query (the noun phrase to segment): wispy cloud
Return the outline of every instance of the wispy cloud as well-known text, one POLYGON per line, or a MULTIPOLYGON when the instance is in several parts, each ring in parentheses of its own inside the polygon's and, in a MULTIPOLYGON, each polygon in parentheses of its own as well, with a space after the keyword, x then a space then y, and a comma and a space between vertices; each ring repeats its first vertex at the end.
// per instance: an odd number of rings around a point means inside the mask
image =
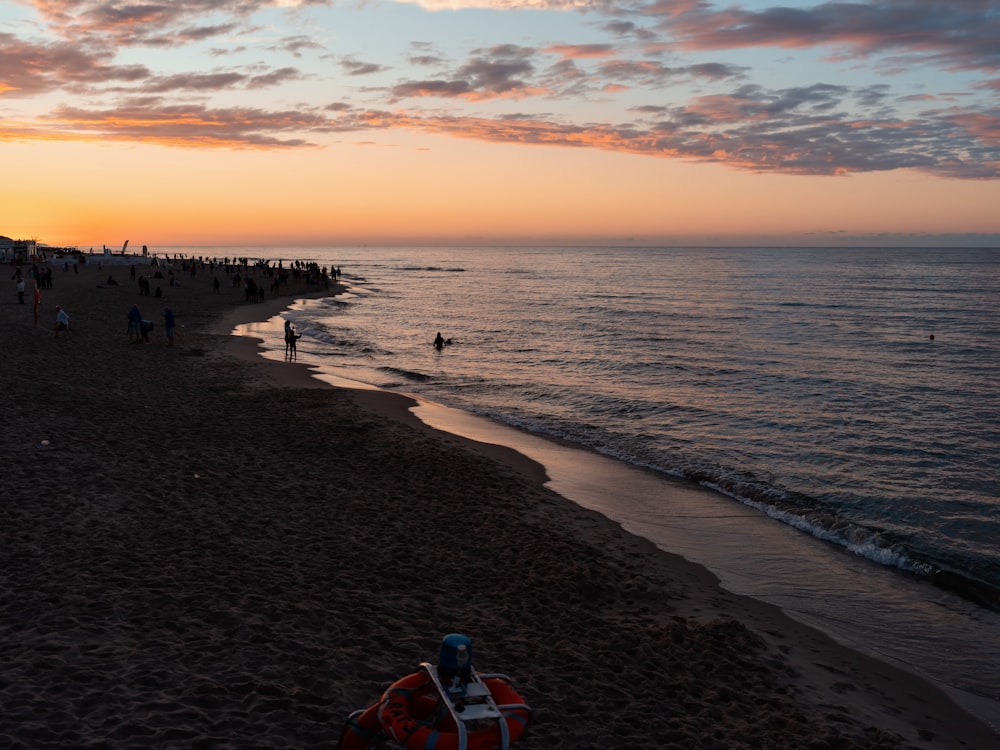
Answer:
POLYGON ((149 69, 141 65, 115 65, 108 62, 106 55, 83 50, 73 44, 60 41, 44 43, 28 42, 8 33, 0 32, 0 96, 30 96, 60 89, 78 89, 85 86, 115 82, 126 82, 143 80, 151 75, 149 69))
POLYGON ((52 32, 64 38, 76 41, 99 39, 117 46, 158 45, 170 40, 180 43, 231 33, 235 28, 235 21, 244 21, 263 9, 279 7, 294 8, 329 4, 329 0, 198 0, 163 0, 159 2, 130 2, 126 0, 30 0, 52 32), (227 19, 224 23, 212 19, 227 19))
POLYGON ((466 9, 486 9, 502 11, 519 10, 546 10, 567 11, 611 8, 615 6, 615 1, 595 0, 397 0, 401 2, 414 4, 431 11, 456 11, 466 9))
POLYGON ((556 44, 545 49, 546 52, 558 55, 566 59, 582 59, 603 58, 612 57, 615 53, 615 49, 613 45, 609 44, 579 44, 575 45, 565 44, 556 44))
POLYGON ((353 111, 335 125, 341 130, 405 128, 495 142, 600 149, 650 156, 720 163, 742 170, 802 175, 834 175, 910 168, 945 177, 1000 179, 1000 161, 996 145, 1000 114, 980 115, 954 110, 931 110, 910 121, 841 119, 830 112, 847 92, 835 87, 793 91, 741 90, 728 97, 707 98, 659 112, 660 117, 650 122, 613 125, 604 123, 575 124, 544 119, 431 116, 414 112, 353 111))
POLYGON ((660 28, 670 35, 682 50, 730 50, 751 47, 799 48, 823 46, 839 49, 844 56, 900 55, 906 60, 924 60, 947 69, 996 71, 1000 65, 1000 5, 987 0, 951 0, 947 2, 929 2, 925 0, 882 0, 878 2, 827 2, 804 8, 779 6, 757 11, 741 9, 737 4, 718 10, 703 2, 680 14, 675 7, 650 6, 648 13, 664 15, 660 28))
POLYGON ((534 12, 586 13, 593 37, 529 43, 469 44, 464 56, 452 43, 446 55, 432 42, 412 41, 393 53, 379 49, 339 50, 301 24, 302 33, 266 33, 257 16, 263 11, 297 13, 333 4, 324 0, 180 0, 159 3, 118 0, 34 0, 45 33, 35 37, 0 31, 0 103, 60 93, 74 97, 74 106, 46 104, 40 115, 0 119, 0 139, 87 139, 128 140, 200 148, 297 148, 321 146, 327 133, 402 129, 496 142, 610 150, 648 156, 713 162, 752 171, 823 176, 910 168, 950 178, 1000 179, 1000 44, 1000 3, 988 0, 831 2, 754 9, 706 0, 421 0, 418 5, 433 10, 487 9, 516 11, 529 21, 534 12), (759 80, 747 50, 819 48, 830 68, 800 85, 767 85, 759 80), (898 90, 887 77, 858 86, 835 74, 840 60, 898 70, 918 64, 936 72, 948 70, 955 87, 898 90), (166 73, 153 60, 122 52, 144 46, 166 55, 172 46, 201 45, 219 55, 227 39, 227 67, 199 69, 176 56, 166 73), (348 84, 321 102, 281 103, 252 98, 254 93, 318 78, 348 84), (515 102, 524 112, 501 111, 515 102))
MULTIPOLYGON (((44 118, 45 128, 37 134, 42 139, 64 138, 68 140, 137 141, 182 147, 273 148, 293 148, 316 145, 303 138, 304 133, 327 130, 331 123, 326 116, 317 112, 287 111, 268 111, 250 108, 217 108, 173 105, 154 98, 131 100, 112 110, 92 110, 70 107, 58 108, 44 118)), ((0 139, 4 131, 0 125, 0 139)))
POLYGON ((530 83, 535 71, 534 59, 536 50, 514 45, 504 45, 485 50, 480 50, 456 71, 453 76, 445 79, 407 81, 398 84, 391 89, 394 98, 427 97, 453 97, 474 100, 484 100, 502 97, 515 98, 540 95, 546 91, 530 83))
POLYGON ((831 111, 848 92, 835 87, 775 92, 744 88, 728 96, 705 97, 676 108, 643 108, 639 120, 629 124, 569 123, 521 115, 498 118, 430 115, 422 112, 359 110, 342 103, 315 111, 267 111, 256 109, 168 105, 158 100, 137 100, 112 110, 57 109, 29 132, 15 123, 0 124, 0 139, 132 140, 187 147, 268 148, 298 148, 317 145, 307 134, 403 129, 495 142, 608 150, 641 155, 719 163, 743 170, 804 175, 830 175, 912 168, 945 177, 1000 179, 1000 112, 980 113, 953 108, 928 111, 911 121, 838 119, 831 111))

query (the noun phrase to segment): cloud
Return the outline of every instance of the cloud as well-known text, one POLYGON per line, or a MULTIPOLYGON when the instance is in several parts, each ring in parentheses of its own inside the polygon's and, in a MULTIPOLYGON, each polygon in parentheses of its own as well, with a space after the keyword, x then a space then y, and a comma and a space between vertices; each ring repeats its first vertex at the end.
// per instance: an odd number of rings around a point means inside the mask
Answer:
POLYGON ((394 98, 429 97, 463 98, 470 100, 483 100, 499 98, 513 98, 538 95, 545 91, 529 82, 535 70, 533 59, 536 53, 534 49, 510 45, 500 45, 489 49, 479 51, 456 71, 451 78, 443 79, 408 81, 395 85, 391 91, 394 98))
POLYGON ((323 45, 309 37, 304 35, 296 35, 282 39, 279 45, 271 47, 272 50, 285 52, 292 55, 297 58, 302 57, 303 52, 313 50, 321 50, 325 49, 323 45))
POLYGON ((835 175, 903 169, 913 169, 944 177, 968 179, 1000 179, 1000 113, 985 114, 957 109, 930 110, 913 119, 853 119, 837 112, 849 99, 868 96, 870 92, 838 86, 819 85, 774 91, 746 85, 727 95, 698 97, 684 106, 639 108, 641 114, 653 117, 650 121, 614 125, 607 123, 569 123, 526 115, 496 118, 431 115, 417 112, 346 111, 334 127, 338 130, 394 129, 401 128, 500 143, 601 149, 655 157, 719 163, 740 170, 796 175, 835 175))
POLYGON ((220 24, 198 24, 198 18, 221 17, 243 21, 260 10, 277 7, 290 8, 329 5, 330 0, 159 0, 134 1, 124 0, 28 0, 53 32, 65 39, 77 41, 96 40, 104 46, 159 45, 199 40, 230 33, 236 28, 232 22, 220 24))
POLYGON ((614 7, 615 3, 611 0, 397 0, 404 3, 411 3, 430 11, 456 11, 469 9, 512 10, 538 10, 563 11, 601 9, 614 7))
POLYGON ((532 60, 535 53, 533 49, 511 45, 500 45, 484 51, 481 55, 474 58, 461 67, 458 73, 459 77, 471 79, 475 88, 495 94, 502 94, 526 87, 523 78, 532 75, 534 68, 532 60))
MULTIPOLYGON (((310 132, 323 132, 331 124, 328 116, 317 112, 292 110, 274 111, 244 107, 222 108, 171 104, 154 97, 133 99, 115 108, 102 110, 67 107, 58 108, 42 119, 41 126, 30 136, 39 140, 69 140, 136 141, 169 146, 227 148, 297 148, 317 145, 303 137, 310 132)), ((22 127, 17 135, 0 127, 0 140, 26 136, 22 127)))
POLYGON ((425 67, 442 65, 445 61, 444 58, 435 55, 427 54, 415 55, 409 57, 408 61, 410 65, 425 67))
POLYGON ((142 86, 143 91, 147 93, 163 93, 173 91, 211 91, 228 89, 237 85, 245 83, 248 77, 244 74, 233 72, 218 72, 216 73, 186 73, 152 79, 142 86))
POLYGON ((659 88, 671 81, 679 81, 691 79, 702 79, 712 81, 743 78, 747 68, 727 64, 711 63, 698 64, 687 66, 671 67, 654 60, 613 60, 599 65, 598 75, 610 82, 659 88))
POLYGON ((551 54, 555 54, 567 59, 605 58, 614 55, 614 47, 609 44, 581 44, 573 45, 561 44, 547 47, 544 51, 551 54))
POLYGON ((340 65, 348 75, 355 76, 368 75, 378 73, 388 69, 380 64, 359 61, 349 58, 345 58, 340 61, 340 65))
POLYGON ((972 70, 995 71, 1000 69, 1000 9, 996 3, 985 0, 953 0, 949 2, 928 2, 924 0, 882 0, 878 2, 826 2, 806 8, 777 6, 758 11, 746 10, 734 5, 717 11, 705 3, 692 4, 692 9, 679 13, 675 9, 650 6, 647 13, 665 15, 660 28, 673 37, 678 48, 686 50, 730 50, 751 47, 797 48, 827 46, 842 49, 845 56, 901 55, 903 64, 910 59, 919 59, 949 70, 972 70))
POLYGON ((11 34, 0 32, 0 96, 31 96, 67 87, 78 88, 85 86, 113 82, 128 82, 141 81, 151 75, 149 69, 141 65, 112 65, 105 61, 106 55, 82 50, 74 44, 64 42, 36 43, 24 41, 11 34))
POLYGON ((304 75, 296 68, 292 67, 284 67, 264 73, 250 76, 246 83, 247 89, 261 89, 274 87, 291 81, 303 79, 304 75))
POLYGON ((747 68, 711 62, 671 68, 656 60, 634 60, 619 58, 613 44, 556 44, 539 49, 514 45, 500 45, 475 52, 469 60, 454 71, 435 78, 404 81, 391 88, 393 99, 420 97, 460 98, 471 101, 507 98, 547 97, 565 99, 586 97, 594 92, 615 93, 637 85, 660 89, 668 83, 698 79, 709 81, 742 78, 747 68), (553 64, 545 66, 547 55, 559 58, 553 64))
MULTIPOLYGON (((749 10, 737 4, 691 0, 576 2, 496 0, 422 1, 422 7, 581 11, 604 18, 588 25, 615 41, 547 39, 543 45, 496 44, 473 49, 455 64, 428 42, 414 42, 391 67, 375 59, 339 56, 340 82, 365 80, 364 96, 384 98, 367 111, 355 107, 346 91, 324 92, 322 103, 296 105, 295 111, 276 104, 212 107, 215 92, 248 92, 329 74, 329 57, 320 56, 297 67, 239 66, 183 72, 184 64, 163 74, 138 64, 114 64, 122 46, 153 45, 159 49, 243 33, 258 10, 281 8, 293 13, 327 0, 148 0, 33 0, 51 33, 45 41, 27 41, 0 31, 0 100, 37 96, 61 90, 86 97, 32 119, 0 122, 0 139, 103 139, 203 148, 299 148, 319 146, 325 133, 405 129, 492 142, 608 150, 648 156, 720 163, 737 169, 785 174, 832 175, 911 168, 949 178, 1000 179, 1000 114, 991 103, 1000 86, 999 3, 985 0, 848 2, 820 2, 804 7, 774 6, 749 10), (933 90, 930 83, 898 93, 882 82, 858 86, 826 83, 819 77, 779 88, 761 85, 733 51, 763 46, 783 48, 827 47, 852 59, 878 56, 883 63, 935 65, 952 70, 988 70, 981 80, 950 91, 933 90), (537 98, 563 114, 497 111, 515 101, 527 111, 537 98), (408 78, 388 79, 401 59, 411 66, 408 78), (468 102, 488 102, 488 116, 470 110, 468 102), (715 49, 729 51, 722 62, 711 59, 715 49)), ((263 42, 256 52, 302 56, 325 48, 306 33, 263 42)), ((243 35, 240 40, 250 46, 258 35, 243 35)))
POLYGON ((396 99, 419 97, 440 97, 453 98, 462 97, 471 98, 474 94, 468 81, 460 80, 423 80, 405 82, 392 87, 392 94, 396 99))
POLYGON ((247 89, 260 89, 279 85, 303 77, 297 69, 289 67, 253 74, 236 71, 189 72, 157 77, 147 67, 140 65, 115 65, 106 63, 104 54, 83 52, 74 44, 63 42, 36 44, 22 41, 9 34, 0 33, 0 97, 28 97, 58 90, 68 90, 81 93, 122 92, 157 94, 188 91, 201 92, 221 91, 239 87, 247 89))
MULTIPOLYGON (((221 108, 173 104, 157 97, 137 98, 110 109, 59 108, 29 127, 8 122, 0 124, 0 139, 127 140, 186 147, 265 148, 298 148, 312 146, 321 134, 403 129, 498 143, 600 149, 654 157, 720 163, 739 170, 796 175, 836 175, 910 168, 952 179, 1000 179, 1000 110, 984 112, 954 107, 927 110, 912 118, 884 117, 857 118, 845 115, 848 105, 872 95, 866 88, 820 85, 774 90, 746 84, 726 94, 699 96, 682 105, 636 107, 636 121, 616 124, 601 122, 573 123, 521 112, 495 117, 432 114, 419 111, 362 110, 341 102, 314 109, 273 111, 243 107, 221 108)), ((436 94, 460 96, 461 89, 436 94)))
POLYGON ((678 121, 691 125, 699 125, 723 122, 742 122, 779 121, 783 118, 799 117, 792 125, 801 126, 803 115, 828 119, 831 111, 840 104, 848 91, 847 87, 822 84, 806 87, 796 87, 778 91, 769 91, 757 86, 745 86, 728 95, 713 95, 697 97, 686 106, 674 108, 674 115, 678 121))

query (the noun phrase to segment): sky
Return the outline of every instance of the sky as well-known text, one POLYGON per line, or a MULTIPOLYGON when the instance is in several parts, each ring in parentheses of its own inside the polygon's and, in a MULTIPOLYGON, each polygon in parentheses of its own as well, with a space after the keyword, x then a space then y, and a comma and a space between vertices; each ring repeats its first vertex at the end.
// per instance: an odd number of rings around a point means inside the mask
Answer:
POLYGON ((431 244, 1000 245, 1000 0, 796 2, 772 0, 0 0, 0 235, 55 245, 139 246, 431 244))

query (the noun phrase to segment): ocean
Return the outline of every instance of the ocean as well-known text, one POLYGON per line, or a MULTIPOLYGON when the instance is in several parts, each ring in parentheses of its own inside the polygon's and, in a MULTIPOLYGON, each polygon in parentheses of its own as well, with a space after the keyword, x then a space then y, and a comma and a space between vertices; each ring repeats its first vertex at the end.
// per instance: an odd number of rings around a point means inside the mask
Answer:
POLYGON ((1000 727, 1000 433, 1000 250, 885 248, 452 248, 348 247, 344 248, 177 248, 182 254, 314 261, 340 267, 349 291, 337 297, 299 302, 276 320, 243 331, 263 338, 272 358, 282 358, 281 321, 288 318, 300 333, 299 358, 335 378, 413 395, 431 405, 421 418, 460 432, 465 414, 478 415, 485 439, 513 444, 551 468, 554 488, 669 550, 709 566, 731 590, 770 601, 851 645, 900 663, 938 682, 979 715, 1000 727), (577 448, 576 468, 559 473, 559 445, 577 448), (431 344, 438 331, 450 342, 439 351, 431 344))

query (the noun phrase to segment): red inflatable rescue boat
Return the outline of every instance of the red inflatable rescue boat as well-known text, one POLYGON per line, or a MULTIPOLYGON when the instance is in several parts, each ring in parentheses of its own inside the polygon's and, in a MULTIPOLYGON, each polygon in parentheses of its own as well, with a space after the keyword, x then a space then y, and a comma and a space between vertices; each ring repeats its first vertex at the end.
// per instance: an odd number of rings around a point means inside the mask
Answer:
POLYGON ((388 741, 408 750, 507 750, 525 734, 531 710, 504 674, 478 674, 471 665, 471 644, 465 636, 453 634, 443 640, 440 665, 423 663, 418 671, 399 679, 388 688, 377 703, 351 714, 346 723, 337 750, 367 750, 385 747, 388 741))

